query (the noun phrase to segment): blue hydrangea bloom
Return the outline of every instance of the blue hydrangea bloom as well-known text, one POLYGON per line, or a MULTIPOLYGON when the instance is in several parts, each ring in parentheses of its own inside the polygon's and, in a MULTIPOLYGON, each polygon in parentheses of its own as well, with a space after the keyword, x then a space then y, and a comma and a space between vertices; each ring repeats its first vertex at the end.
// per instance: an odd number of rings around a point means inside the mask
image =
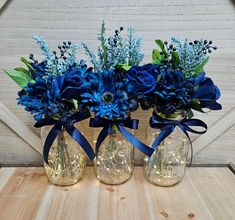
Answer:
POLYGON ((46 75, 47 70, 46 63, 44 62, 39 63, 35 63, 31 62, 30 64, 33 68, 33 70, 30 70, 30 73, 33 79, 37 78, 38 77, 42 77, 46 75))
POLYGON ((181 72, 176 70, 172 71, 165 69, 165 70, 161 72, 161 75, 159 81, 158 81, 156 86, 155 93, 157 97, 157 110, 162 113, 165 114, 171 114, 175 112, 176 110, 181 109, 185 109, 190 103, 192 99, 194 91, 194 79, 191 77, 186 78, 184 74, 184 73, 181 72))
POLYGON ((55 118, 66 121, 66 118, 70 116, 73 108, 69 97, 67 101, 63 95, 65 90, 67 89, 69 85, 79 87, 77 86, 81 84, 80 75, 85 71, 86 67, 82 68, 73 67, 62 75, 56 76, 43 76, 39 74, 35 79, 35 83, 28 83, 27 87, 23 89, 23 90, 19 92, 18 104, 25 106, 25 110, 30 112, 33 114, 36 121, 40 120, 44 117, 55 118))
POLYGON ((46 79, 37 77, 35 80, 35 83, 28 83, 27 87, 19 93, 19 100, 18 104, 25 106, 25 110, 30 112, 33 114, 36 121, 40 120, 44 115, 51 117, 58 113, 58 106, 54 101, 51 92, 53 79, 52 77, 44 78, 46 79))
POLYGON ((145 110, 152 107, 156 107, 157 111, 166 115, 171 114, 180 109, 188 109, 193 108, 192 101, 199 101, 200 108, 208 108, 212 110, 219 110, 223 107, 219 103, 215 102, 220 98, 220 92, 217 86, 215 86, 213 82, 210 78, 206 77, 204 71, 197 76, 187 76, 182 72, 178 70, 172 70, 162 66, 158 65, 147 64, 143 66, 133 66, 128 72, 127 70, 126 76, 129 81, 129 83, 127 87, 129 92, 133 91, 133 93, 136 93, 142 108, 145 110))

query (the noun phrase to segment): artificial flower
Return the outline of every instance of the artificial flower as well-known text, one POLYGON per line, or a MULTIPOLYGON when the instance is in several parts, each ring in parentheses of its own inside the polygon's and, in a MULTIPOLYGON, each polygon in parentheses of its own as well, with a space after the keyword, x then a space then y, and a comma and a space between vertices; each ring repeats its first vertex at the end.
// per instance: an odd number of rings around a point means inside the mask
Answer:
POLYGON ((195 82, 195 86, 198 87, 198 88, 193 95, 193 98, 198 99, 202 108, 207 108, 213 110, 221 110, 222 108, 221 104, 217 103, 216 101, 220 98, 221 94, 219 89, 213 82, 210 78, 206 77, 204 72, 200 73, 195 82))
POLYGON ((156 88, 154 92, 157 97, 157 104, 156 106, 158 111, 164 114, 171 114, 175 112, 177 110, 187 108, 187 107, 190 103, 193 95, 194 89, 193 82, 193 78, 186 78, 184 74, 181 72, 176 70, 172 71, 167 69, 165 69, 161 71, 160 79, 157 83, 156 88))
POLYGON ((128 92, 132 92, 136 94, 139 98, 143 98, 147 96, 146 95, 154 91, 157 84, 157 80, 156 80, 159 74, 159 72, 158 65, 146 64, 147 65, 139 66, 132 66, 130 70, 126 72, 126 77, 128 80, 128 88, 127 86, 128 92))
POLYGON ((91 72, 86 76, 84 84, 85 92, 81 94, 82 102, 87 104, 91 111, 95 112, 96 117, 106 118, 111 120, 118 119, 125 119, 130 108, 129 98, 126 89, 126 84, 123 82, 115 82, 114 78, 114 71, 110 70, 105 71, 96 73, 91 72))

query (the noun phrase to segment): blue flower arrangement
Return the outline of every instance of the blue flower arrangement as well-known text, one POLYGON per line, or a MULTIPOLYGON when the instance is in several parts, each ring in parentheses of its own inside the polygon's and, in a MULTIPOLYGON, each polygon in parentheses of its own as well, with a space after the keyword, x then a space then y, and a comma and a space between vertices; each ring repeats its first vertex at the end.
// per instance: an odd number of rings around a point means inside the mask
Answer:
POLYGON ((155 129, 160 129, 161 131, 152 144, 151 148, 156 149, 163 140, 174 131, 175 127, 178 126, 185 134, 189 139, 191 144, 188 132, 202 134, 206 132, 207 126, 204 122, 198 119, 192 119, 194 115, 193 110, 205 113, 205 109, 214 110, 221 110, 222 106, 217 101, 220 97, 220 90, 208 76, 207 78, 203 68, 209 59, 208 54, 217 49, 217 47, 212 45, 213 41, 203 40, 196 40, 192 42, 186 39, 182 41, 176 38, 172 38, 170 44, 166 41, 164 42, 159 39, 155 41, 159 49, 153 49, 152 54, 152 63, 146 65, 140 66, 133 65, 126 73, 127 78, 130 80, 130 90, 135 91, 138 96, 138 100, 143 110, 154 109, 153 115, 150 119, 150 126, 155 129), (183 110, 187 113, 187 117, 180 121, 165 119, 176 116, 179 110, 183 110), (192 125, 203 128, 203 130, 199 131, 192 129, 192 125))
MULTIPOLYGON (((152 147, 147 146, 132 135, 124 127, 138 129, 138 120, 131 118, 131 112, 136 111, 140 105, 144 111, 152 108, 156 110, 150 121, 153 127, 162 129, 169 128, 169 124, 163 125, 164 119, 160 116, 173 114, 182 109, 186 111, 189 122, 175 124, 171 126, 180 126, 184 132, 196 132, 188 126, 207 126, 198 119, 196 124, 193 118, 193 110, 205 112, 205 109, 218 110, 223 109, 217 101, 220 97, 220 91, 211 79, 207 77, 203 69, 209 58, 208 54, 217 49, 210 40, 196 40, 192 42, 186 39, 182 41, 176 38, 172 38, 170 43, 156 40, 158 48, 152 50, 152 63, 140 65, 144 55, 141 51, 142 37, 135 36, 133 27, 127 28, 127 35, 123 36, 124 30, 123 26, 112 35, 107 37, 105 24, 103 23, 98 38, 100 45, 96 54, 84 43, 74 44, 69 41, 58 46, 58 51, 51 51, 43 38, 38 36, 34 37, 41 49, 45 59, 40 63, 31 53, 28 60, 20 58, 27 68, 21 67, 5 71, 22 89, 19 93, 18 104, 24 106, 26 111, 32 112, 36 121, 35 126, 54 125, 54 131, 59 128, 65 127, 71 135, 83 148, 92 160, 95 154, 86 139, 73 125, 77 122, 90 117, 90 111, 94 113, 94 117, 90 121, 90 127, 99 127, 103 128, 98 138, 96 150, 111 131, 115 124, 123 136, 141 151, 150 156, 159 144, 170 132, 166 132, 157 139, 152 147), (90 68, 83 59, 77 60, 77 52, 79 48, 84 50, 92 66, 90 68), (79 138, 74 133, 79 134, 79 138)), ((46 159, 51 144, 44 146, 46 159)), ((53 138, 48 136, 49 142, 53 143, 53 138)))
POLYGON ((64 98, 64 94, 69 86, 73 86, 79 88, 82 84, 82 75, 87 71, 86 66, 83 60, 77 60, 76 55, 76 51, 79 45, 73 44, 69 41, 58 46, 59 52, 53 51, 51 52, 45 40, 42 37, 36 36, 34 37, 40 47, 45 58, 42 62, 39 62, 35 59, 33 54, 30 54, 28 62, 25 58, 21 58, 22 62, 26 65, 26 68, 20 67, 13 70, 4 70, 22 89, 19 93, 18 104, 24 106, 26 110, 32 113, 36 122, 35 127, 40 127, 48 125, 53 125, 53 126, 46 139, 43 151, 44 161, 48 164, 48 153, 53 142, 59 133, 64 127, 74 140, 78 142, 85 151, 91 160, 95 157, 95 155, 90 145, 80 131, 77 130, 74 126, 75 123, 90 117, 89 109, 82 105, 81 98, 76 100, 64 98))

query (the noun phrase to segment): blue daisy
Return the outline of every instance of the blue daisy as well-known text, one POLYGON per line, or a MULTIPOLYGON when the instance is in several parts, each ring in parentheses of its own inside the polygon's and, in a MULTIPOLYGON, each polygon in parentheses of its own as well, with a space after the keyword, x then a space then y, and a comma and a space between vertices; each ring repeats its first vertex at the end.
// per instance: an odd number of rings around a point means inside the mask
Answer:
POLYGON ((131 109, 137 105, 137 101, 135 104, 135 100, 129 98, 126 88, 127 84, 126 80, 118 82, 115 79, 115 75, 114 71, 110 70, 105 70, 102 72, 95 73, 91 72, 87 75, 83 85, 84 91, 81 95, 82 99, 82 102, 87 104, 91 111, 95 112, 96 117, 106 118, 110 120, 121 119, 125 119, 131 109))

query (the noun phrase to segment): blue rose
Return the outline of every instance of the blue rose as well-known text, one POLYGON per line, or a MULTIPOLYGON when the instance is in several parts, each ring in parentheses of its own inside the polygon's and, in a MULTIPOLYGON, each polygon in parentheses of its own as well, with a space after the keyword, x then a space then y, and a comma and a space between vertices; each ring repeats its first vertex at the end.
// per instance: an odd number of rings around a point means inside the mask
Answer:
POLYGON ((80 68, 76 67, 72 67, 71 69, 64 73, 65 79, 65 84, 68 88, 68 86, 73 87, 77 87, 81 85, 83 81, 83 79, 86 73, 90 71, 91 70, 86 68, 88 67, 85 65, 80 68))
POLYGON ((128 84, 127 88, 128 92, 132 92, 136 94, 141 97, 146 97, 144 96, 154 91, 157 83, 156 80, 159 73, 158 65, 146 64, 148 65, 140 66, 133 66, 126 74, 128 80, 128 84))
POLYGON ((221 110, 222 108, 222 107, 219 103, 215 102, 220 98, 221 94, 219 89, 213 82, 210 78, 206 77, 204 72, 200 73, 202 74, 199 74, 195 81, 195 86, 197 86, 199 87, 195 93, 194 94, 193 98, 198 99, 202 108, 208 108, 212 110, 221 110))
POLYGON ((82 93, 87 90, 85 89, 88 87, 89 89, 89 85, 84 81, 87 76, 90 80, 89 83, 93 83, 92 82, 91 68, 87 68, 87 66, 85 65, 79 68, 77 67, 72 67, 69 71, 65 72, 63 76, 64 76, 63 89, 62 88, 63 91, 61 95, 62 97, 63 98, 68 100, 73 99, 80 100, 81 98, 81 93, 82 93))

